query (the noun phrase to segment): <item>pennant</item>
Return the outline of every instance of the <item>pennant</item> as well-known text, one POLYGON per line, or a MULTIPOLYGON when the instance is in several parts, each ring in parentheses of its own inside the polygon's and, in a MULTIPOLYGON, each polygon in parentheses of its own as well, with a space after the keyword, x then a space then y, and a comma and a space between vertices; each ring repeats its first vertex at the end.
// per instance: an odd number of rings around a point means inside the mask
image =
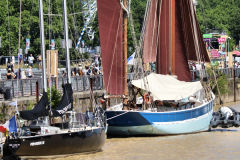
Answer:
POLYGON ((135 51, 127 60, 127 64, 130 65, 134 65, 134 63, 135 51))

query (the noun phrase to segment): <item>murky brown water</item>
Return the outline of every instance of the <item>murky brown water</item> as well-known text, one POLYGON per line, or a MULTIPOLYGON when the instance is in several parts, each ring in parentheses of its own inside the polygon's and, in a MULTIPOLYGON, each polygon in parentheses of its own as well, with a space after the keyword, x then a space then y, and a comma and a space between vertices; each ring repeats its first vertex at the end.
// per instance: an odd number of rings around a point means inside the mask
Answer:
POLYGON ((159 160, 157 159, 166 160, 231 160, 240 160, 240 129, 232 128, 230 129, 217 129, 210 132, 203 132, 194 134, 171 136, 147 137, 118 138, 113 138, 107 139, 102 151, 97 153, 76 155, 59 158, 55 158, 55 160, 159 160))
MULTIPOLYGON (((146 137, 117 138, 111 138, 107 139, 105 144, 101 152, 99 152, 88 154, 83 154, 58 158, 54 158, 54 160, 240 160, 240 128, 232 128, 228 129, 215 129, 210 132, 204 132, 193 134, 170 136, 146 137)), ((240 105, 236 106, 233 107, 239 111, 240 111, 240 105)))

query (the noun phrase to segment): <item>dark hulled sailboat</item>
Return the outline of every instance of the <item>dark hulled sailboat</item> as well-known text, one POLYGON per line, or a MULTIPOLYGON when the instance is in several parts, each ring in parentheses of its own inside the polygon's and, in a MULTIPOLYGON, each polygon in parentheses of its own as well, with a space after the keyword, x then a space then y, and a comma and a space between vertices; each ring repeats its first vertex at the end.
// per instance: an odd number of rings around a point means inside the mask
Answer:
POLYGON ((105 115, 103 111, 100 107, 92 106, 94 110, 91 117, 86 114, 77 113, 73 112, 73 93, 71 83, 68 44, 68 38, 66 8, 66 0, 63 0, 64 12, 64 22, 66 49, 68 67, 68 83, 63 85, 63 96, 58 107, 50 113, 49 109, 49 105, 46 91, 47 87, 46 86, 45 61, 45 49, 43 21, 42 0, 39 0, 40 20, 42 53, 43 65, 42 72, 43 70, 43 77, 44 91, 41 99, 33 109, 29 111, 20 111, 19 115, 21 119, 27 120, 31 125, 24 125, 20 122, 19 125, 23 125, 18 129, 18 132, 7 137, 3 147, 3 159, 8 159, 10 158, 17 159, 17 157, 31 157, 35 158, 40 157, 52 156, 81 153, 86 152, 92 152, 99 151, 105 142, 106 136, 105 130, 106 128, 105 115), (50 122, 53 117, 60 117, 62 121, 58 127, 50 122))
POLYGON ((125 55, 127 50, 123 50, 124 46, 123 33, 123 19, 126 14, 124 6, 117 0, 108 1, 106 0, 98 0, 98 16, 104 81, 107 93, 108 95, 119 95, 129 99, 128 101, 114 107, 109 108, 106 112, 108 121, 108 134, 113 135, 156 135, 179 134, 198 132, 208 130, 212 116, 214 95, 206 87, 202 88, 203 80, 201 76, 201 82, 192 82, 188 61, 209 62, 209 58, 203 43, 199 27, 197 21, 192 0, 149 0, 147 6, 141 42, 141 53, 144 64, 151 62, 156 63, 157 69, 157 73, 152 73, 132 81, 130 84, 135 87, 140 88, 152 98, 151 103, 146 105, 147 99, 142 104, 136 104, 136 99, 130 99, 126 94, 126 73, 124 68, 126 60, 125 55), (189 102, 194 97, 196 102, 189 102), (176 105, 172 107, 174 101, 176 105), (182 102, 187 99, 187 102, 182 102))

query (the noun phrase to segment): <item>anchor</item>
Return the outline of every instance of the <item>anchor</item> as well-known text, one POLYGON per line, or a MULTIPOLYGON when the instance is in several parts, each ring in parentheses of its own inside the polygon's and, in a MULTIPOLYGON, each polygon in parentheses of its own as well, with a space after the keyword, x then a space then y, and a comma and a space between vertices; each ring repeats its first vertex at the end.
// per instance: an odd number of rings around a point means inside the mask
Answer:
POLYGON ((213 128, 219 127, 223 128, 238 127, 240 126, 240 113, 238 112, 234 109, 230 107, 224 107, 226 106, 222 107, 216 112, 213 112, 212 118, 210 123, 210 127, 213 128))

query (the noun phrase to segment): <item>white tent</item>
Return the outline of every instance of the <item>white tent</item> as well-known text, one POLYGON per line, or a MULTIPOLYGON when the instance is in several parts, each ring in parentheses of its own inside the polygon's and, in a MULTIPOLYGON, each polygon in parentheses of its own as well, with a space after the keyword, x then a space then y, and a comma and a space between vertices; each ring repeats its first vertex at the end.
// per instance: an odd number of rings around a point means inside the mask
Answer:
POLYGON ((131 83, 135 86, 144 90, 151 92, 154 100, 180 100, 191 96, 195 94, 203 88, 200 82, 199 81, 195 82, 189 82, 181 81, 177 80, 174 76, 151 73, 151 74, 147 76, 142 79, 137 80, 133 80, 131 83), (144 84, 145 81, 145 86, 144 84))

